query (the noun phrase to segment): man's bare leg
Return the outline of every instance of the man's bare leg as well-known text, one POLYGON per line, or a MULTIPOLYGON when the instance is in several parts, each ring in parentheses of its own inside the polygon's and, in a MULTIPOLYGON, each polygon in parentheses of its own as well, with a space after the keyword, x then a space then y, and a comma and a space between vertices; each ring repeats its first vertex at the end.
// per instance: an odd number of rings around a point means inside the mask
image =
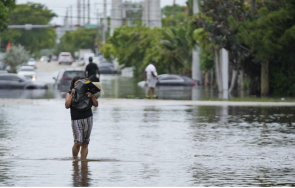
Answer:
POLYGON ((82 145, 81 154, 81 159, 86 159, 88 154, 88 144, 87 143, 83 143, 82 145))
POLYGON ((79 143, 75 143, 73 147, 72 148, 72 154, 75 159, 77 157, 80 150, 80 148, 81 144, 79 143))
POLYGON ((150 95, 151 87, 148 87, 147 96, 149 96, 150 95))
POLYGON ((151 88, 153 95, 155 95, 155 88, 151 88))

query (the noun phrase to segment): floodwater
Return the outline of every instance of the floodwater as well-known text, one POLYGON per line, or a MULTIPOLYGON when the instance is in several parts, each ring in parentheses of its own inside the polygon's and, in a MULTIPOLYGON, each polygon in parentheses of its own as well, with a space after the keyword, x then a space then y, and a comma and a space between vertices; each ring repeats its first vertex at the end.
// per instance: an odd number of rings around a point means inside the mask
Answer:
POLYGON ((61 99, 60 102, 44 105, 36 105, 0 106, 0 186, 97 186, 241 186, 295 186, 295 152, 294 148, 295 138, 294 107, 267 107, 195 106, 127 106, 110 106, 101 104, 98 108, 93 110, 94 122, 89 149, 88 161, 75 160, 71 159, 71 149, 73 142, 69 111, 64 108, 64 104, 61 99))
MULTIPOLYGON (((101 77, 101 82, 103 87, 104 93, 104 98, 144 98, 147 92, 147 88, 144 88, 137 85, 138 80, 131 78, 122 77, 119 75, 106 75, 102 74, 101 77)), ((217 90, 210 87, 206 87, 196 86, 192 87, 182 86, 160 86, 156 88, 156 93, 160 99, 187 100, 196 100, 214 98, 221 98, 222 100, 222 95, 219 94, 217 90)), ((48 85, 49 89, 47 90, 0 90, 0 98, 11 98, 34 99, 56 99, 65 97, 66 93, 62 93, 55 89, 54 88, 54 81, 51 77, 56 76, 57 73, 38 73, 37 78, 37 82, 44 83, 48 85)), ((234 97, 247 97, 246 91, 240 92, 236 91, 232 93, 234 97)))

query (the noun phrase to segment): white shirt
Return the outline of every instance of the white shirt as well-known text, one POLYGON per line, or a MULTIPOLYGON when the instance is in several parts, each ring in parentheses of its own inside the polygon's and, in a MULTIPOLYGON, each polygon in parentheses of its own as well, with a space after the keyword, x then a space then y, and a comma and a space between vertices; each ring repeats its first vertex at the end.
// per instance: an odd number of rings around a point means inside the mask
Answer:
POLYGON ((149 64, 146 68, 145 70, 147 73, 147 75, 148 77, 152 75, 152 72, 154 72, 154 75, 157 76, 157 72, 155 66, 153 64, 149 64))

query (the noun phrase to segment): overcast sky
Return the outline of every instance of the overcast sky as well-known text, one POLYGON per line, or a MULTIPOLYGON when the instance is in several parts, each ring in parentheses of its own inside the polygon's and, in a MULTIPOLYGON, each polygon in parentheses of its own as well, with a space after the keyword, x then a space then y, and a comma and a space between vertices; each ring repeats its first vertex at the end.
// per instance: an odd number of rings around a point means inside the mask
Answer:
MULTIPOLYGON (((63 21, 66 14, 66 9, 72 5, 73 7, 73 17, 77 17, 77 0, 17 0, 17 4, 25 3, 29 2, 33 2, 45 4, 46 6, 58 15, 58 17, 53 19, 51 23, 54 24, 63 24, 63 21)), ((97 23, 97 17, 99 14, 102 15, 103 5, 103 0, 90 0, 91 8, 91 13, 90 15, 91 19, 91 23, 93 24, 97 23)), ((173 4, 173 0, 161 0, 161 7, 163 7, 167 5, 171 5, 173 4)), ((108 15, 110 15, 111 4, 112 0, 107 0, 107 3, 108 15)), ((183 5, 185 5, 186 0, 175 0, 176 4, 183 5)), ((130 0, 133 2, 140 2, 143 0, 130 0)), ((86 4, 89 0, 85 0, 86 4)), ((74 23, 77 20, 73 20, 74 23)), ((79 1, 83 2, 82 0, 79 1)))

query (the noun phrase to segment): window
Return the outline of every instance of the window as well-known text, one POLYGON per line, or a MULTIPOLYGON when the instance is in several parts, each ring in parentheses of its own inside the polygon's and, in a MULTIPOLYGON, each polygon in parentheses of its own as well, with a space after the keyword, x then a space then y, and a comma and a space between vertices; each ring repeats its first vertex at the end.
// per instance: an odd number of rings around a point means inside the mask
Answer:
POLYGON ((17 81, 22 80, 22 79, 16 76, 8 76, 8 80, 11 81, 17 81))
POLYGON ((165 79, 165 81, 170 80, 180 80, 180 78, 178 77, 173 76, 170 76, 166 77, 160 79, 164 81, 165 79))
POLYGON ((77 77, 75 76, 84 77, 84 71, 66 71, 63 76, 65 77, 72 78, 77 77))
POLYGON ((0 80, 2 81, 6 81, 9 80, 8 76, 0 76, 0 80))

